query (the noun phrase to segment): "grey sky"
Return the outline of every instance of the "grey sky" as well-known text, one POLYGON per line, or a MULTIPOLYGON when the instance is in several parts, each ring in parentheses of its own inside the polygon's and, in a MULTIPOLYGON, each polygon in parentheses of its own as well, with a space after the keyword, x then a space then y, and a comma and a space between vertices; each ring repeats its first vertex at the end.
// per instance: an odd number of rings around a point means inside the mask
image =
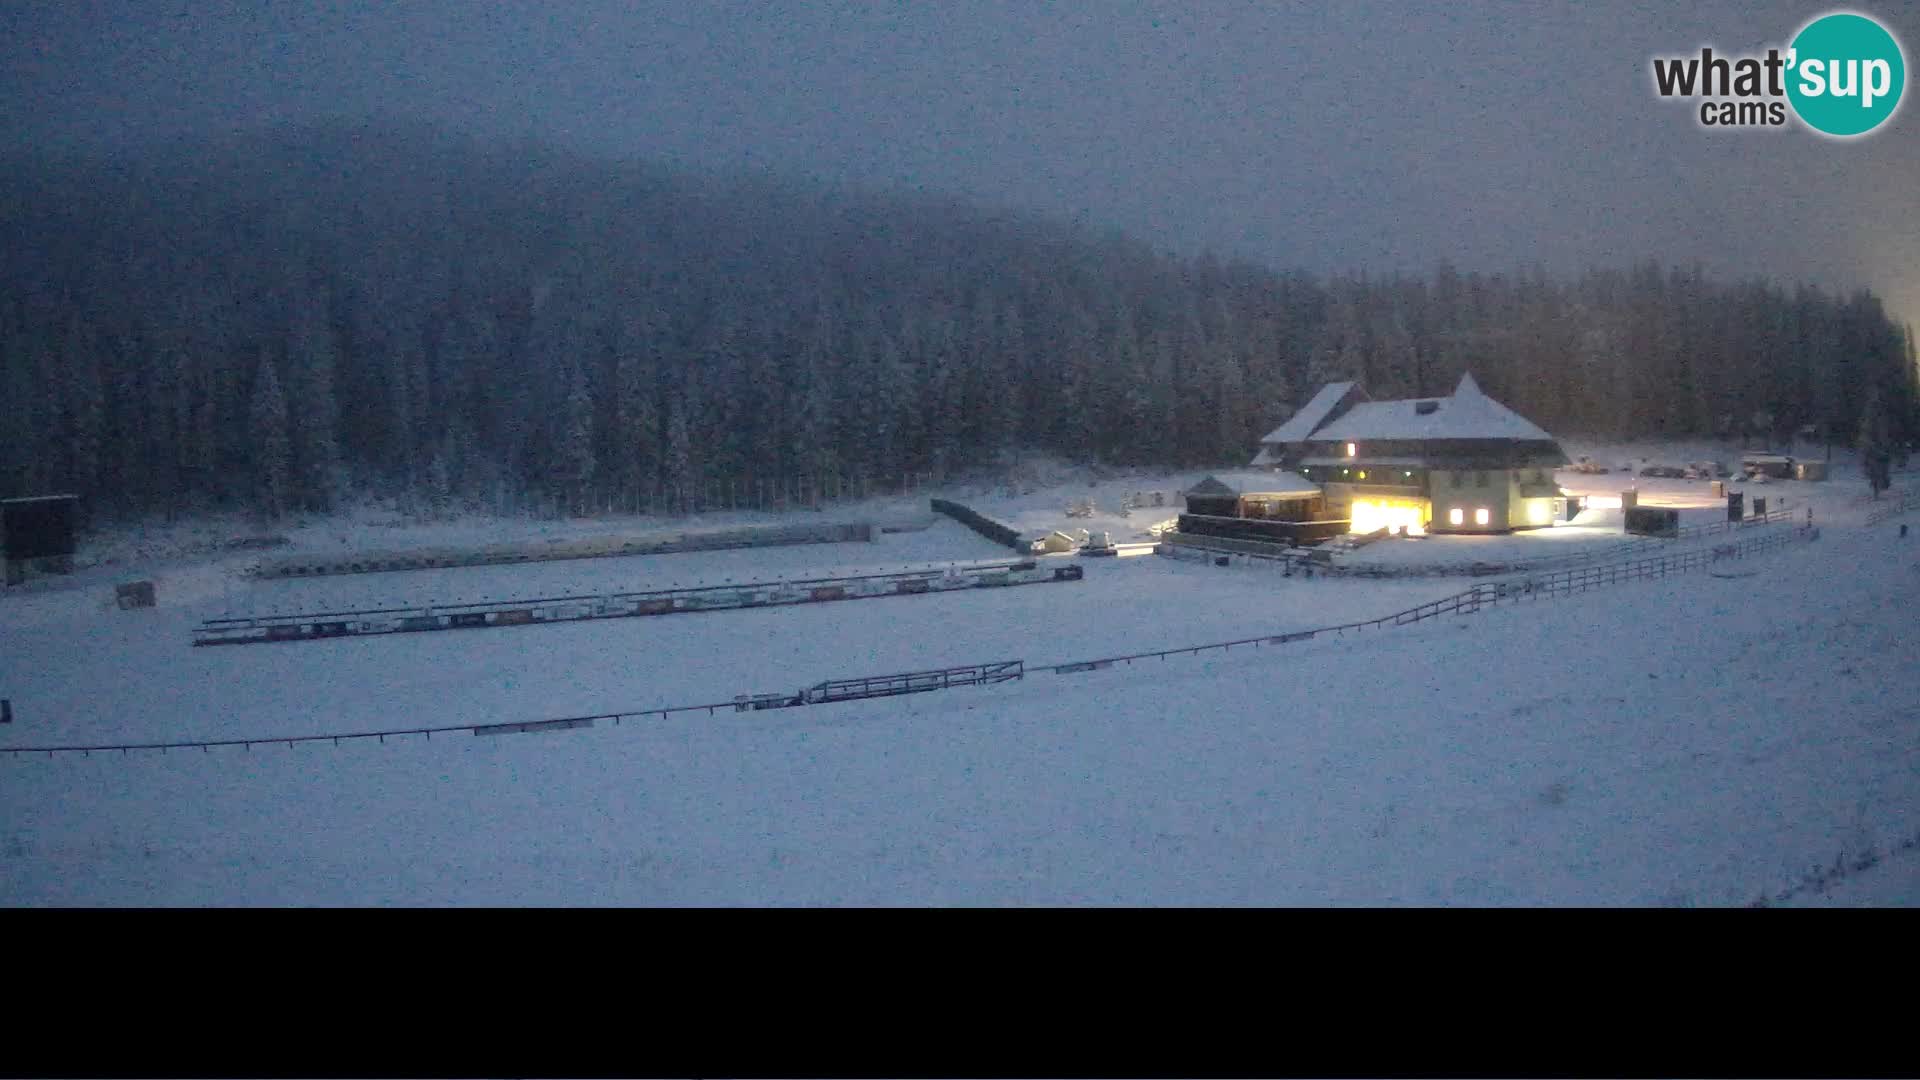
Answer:
MULTIPOLYGON (((1246 256, 1281 268, 1423 272, 1445 257, 1464 268, 1504 270, 1537 261, 1559 271, 1653 257, 1842 288, 1870 284, 1901 317, 1920 321, 1920 107, 1908 100, 1890 125, 1863 139, 1832 142, 1800 129, 1701 130, 1689 105, 1655 98, 1647 65, 1652 54, 1763 50, 1828 8, 1773 0, 1679 4, 1314 3, 1240 2, 1137 4, 1106 0, 908 3, 486 2, 183 4, 79 0, 9 5, 0 18, 0 120, 12 141, 114 142, 271 120, 381 112, 704 166, 764 167, 862 183, 927 187, 1120 227, 1168 248, 1246 256)), ((1920 6, 1877 2, 1856 8, 1889 26, 1916 60, 1920 6)))

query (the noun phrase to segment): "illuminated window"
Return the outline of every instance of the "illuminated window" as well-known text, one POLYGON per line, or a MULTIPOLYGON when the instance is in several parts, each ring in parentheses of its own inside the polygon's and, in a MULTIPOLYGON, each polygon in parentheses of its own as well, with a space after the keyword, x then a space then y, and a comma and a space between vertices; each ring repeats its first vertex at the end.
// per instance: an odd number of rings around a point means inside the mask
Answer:
POLYGON ((1356 456, 1356 444, 1350 442, 1346 444, 1346 454, 1349 458, 1356 456))
POLYGON ((1364 470, 1360 470, 1357 475, 1357 478, 1364 481, 1367 477, 1367 472, 1364 470))
POLYGON ((1490 515, 1488 508, 1479 508, 1475 510, 1475 524, 1481 526, 1489 525, 1490 515))
POLYGON ((1449 524, 1456 526, 1462 525, 1464 521, 1463 510, 1457 507, 1449 510, 1449 524))
POLYGON ((1355 500, 1350 507, 1350 531, 1356 533, 1371 533, 1384 528, 1389 534, 1424 535, 1427 506, 1424 500, 1379 499, 1375 500, 1355 500))

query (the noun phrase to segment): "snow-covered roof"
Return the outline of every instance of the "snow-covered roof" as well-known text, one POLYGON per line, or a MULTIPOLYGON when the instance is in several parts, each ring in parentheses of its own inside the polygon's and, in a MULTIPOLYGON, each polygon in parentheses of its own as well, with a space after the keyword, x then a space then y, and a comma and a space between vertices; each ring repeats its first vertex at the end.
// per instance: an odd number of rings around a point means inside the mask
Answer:
POLYGON ((1273 464, 1277 461, 1272 455, 1270 447, 1263 444, 1260 450, 1249 464, 1252 468, 1259 468, 1273 464))
POLYGON ((1294 473, 1285 471, 1260 471, 1218 473, 1207 477, 1181 494, 1188 495, 1317 495, 1323 492, 1319 486, 1294 473))
POLYGON ((1445 397, 1359 403, 1328 426, 1311 434, 1312 441, 1491 439, 1552 440, 1553 436, 1483 393, 1470 375, 1463 375, 1452 396, 1445 397), (1434 407, 1424 413, 1415 407, 1430 402, 1434 407))
POLYGON ((1194 495, 1205 496, 1226 496, 1238 494, 1236 489, 1224 483, 1216 477, 1209 475, 1181 493, 1190 497, 1194 495))
POLYGON ((1355 386, 1351 380, 1327 384, 1301 409, 1262 439, 1262 443, 1292 443, 1305 441, 1312 434, 1355 386))
POLYGON ((1300 461, 1301 466, 1343 467, 1353 465, 1357 463, 1374 466, 1427 467, 1430 463, 1428 459, 1419 457, 1401 456, 1368 456, 1364 458, 1326 457, 1311 457, 1300 461))

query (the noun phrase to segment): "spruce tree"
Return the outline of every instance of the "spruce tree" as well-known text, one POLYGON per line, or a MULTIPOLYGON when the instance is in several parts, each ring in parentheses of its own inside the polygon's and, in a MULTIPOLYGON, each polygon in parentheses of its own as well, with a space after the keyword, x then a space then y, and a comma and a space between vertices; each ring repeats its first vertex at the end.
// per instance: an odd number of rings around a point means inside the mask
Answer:
POLYGON ((300 303, 290 337, 288 359, 289 400, 294 404, 291 415, 295 487, 298 501, 311 509, 329 511, 338 499, 342 459, 338 438, 338 401, 336 395, 337 348, 323 296, 300 303))
POLYGON ((280 519, 288 509, 291 492, 291 448, 287 405, 275 366, 270 357, 263 354, 250 406, 250 447, 254 468, 254 509, 268 521, 280 519))

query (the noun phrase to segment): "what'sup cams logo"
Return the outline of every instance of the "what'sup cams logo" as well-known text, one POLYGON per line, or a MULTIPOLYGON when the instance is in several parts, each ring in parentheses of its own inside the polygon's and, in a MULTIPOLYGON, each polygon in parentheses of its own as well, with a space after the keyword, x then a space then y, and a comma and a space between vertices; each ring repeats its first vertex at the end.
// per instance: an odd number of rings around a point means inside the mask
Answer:
POLYGON ((1777 127, 1786 125, 1790 114, 1823 136, 1842 137, 1861 136, 1882 126, 1897 110, 1905 87, 1906 61, 1899 41, 1875 19, 1848 11, 1819 16, 1801 28, 1785 49, 1769 48, 1764 56, 1722 56, 1704 47, 1697 56, 1657 57, 1652 60, 1653 87, 1661 98, 1699 99, 1697 122, 1706 127, 1777 127))

